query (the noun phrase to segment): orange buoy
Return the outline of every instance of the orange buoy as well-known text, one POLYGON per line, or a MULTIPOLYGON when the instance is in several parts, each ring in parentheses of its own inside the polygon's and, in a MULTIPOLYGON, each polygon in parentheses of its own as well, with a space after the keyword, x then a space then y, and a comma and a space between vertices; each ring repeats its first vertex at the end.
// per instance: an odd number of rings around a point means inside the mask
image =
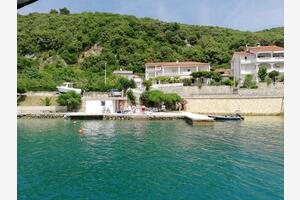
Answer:
POLYGON ((83 129, 79 129, 79 133, 82 134, 84 133, 83 129))

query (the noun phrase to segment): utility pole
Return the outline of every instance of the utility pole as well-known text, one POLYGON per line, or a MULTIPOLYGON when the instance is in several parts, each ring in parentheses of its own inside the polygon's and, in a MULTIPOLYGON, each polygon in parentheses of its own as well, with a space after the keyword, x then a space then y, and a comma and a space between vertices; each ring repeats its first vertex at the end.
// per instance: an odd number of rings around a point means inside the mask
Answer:
POLYGON ((106 75, 106 61, 105 64, 105 86, 106 84, 106 78, 107 80, 106 75))

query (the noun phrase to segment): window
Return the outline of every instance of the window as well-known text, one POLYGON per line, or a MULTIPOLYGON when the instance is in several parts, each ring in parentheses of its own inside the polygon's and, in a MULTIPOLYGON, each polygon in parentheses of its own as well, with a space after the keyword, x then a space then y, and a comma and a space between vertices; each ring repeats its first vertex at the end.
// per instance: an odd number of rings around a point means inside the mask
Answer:
POLYGON ((105 101, 101 101, 101 106, 105 106, 105 101))
POLYGON ((188 69, 186 70, 189 72, 192 70, 188 69))
POLYGON ((247 60, 247 56, 245 56, 244 59, 247 60))

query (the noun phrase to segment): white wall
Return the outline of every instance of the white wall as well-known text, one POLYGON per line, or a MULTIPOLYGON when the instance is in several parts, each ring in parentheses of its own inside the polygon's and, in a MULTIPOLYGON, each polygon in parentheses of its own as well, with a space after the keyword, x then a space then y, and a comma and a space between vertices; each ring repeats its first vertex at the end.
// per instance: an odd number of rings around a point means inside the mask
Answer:
POLYGON ((88 113, 104 113, 108 110, 112 113, 114 112, 114 108, 113 101, 111 100, 102 100, 104 101, 98 100, 89 100, 87 101, 86 102, 86 110, 84 110, 88 113), (105 105, 102 105, 102 102, 105 102, 105 105))

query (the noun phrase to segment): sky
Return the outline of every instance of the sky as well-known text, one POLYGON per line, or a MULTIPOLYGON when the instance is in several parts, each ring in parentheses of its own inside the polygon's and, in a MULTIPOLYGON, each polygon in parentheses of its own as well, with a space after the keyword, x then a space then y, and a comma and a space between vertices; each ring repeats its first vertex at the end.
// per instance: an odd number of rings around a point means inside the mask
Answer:
POLYGON ((92 12, 107 12, 120 14, 133 15, 137 17, 148 17, 167 22, 176 22, 195 25, 203 25, 218 26, 242 30, 245 31, 255 31, 282 26, 284 25, 284 4, 283 0, 39 0, 39 1, 18 10, 18 13, 23 14, 27 14, 33 12, 48 13, 50 9, 57 9, 66 7, 73 13, 78 13, 87 11, 92 12))

